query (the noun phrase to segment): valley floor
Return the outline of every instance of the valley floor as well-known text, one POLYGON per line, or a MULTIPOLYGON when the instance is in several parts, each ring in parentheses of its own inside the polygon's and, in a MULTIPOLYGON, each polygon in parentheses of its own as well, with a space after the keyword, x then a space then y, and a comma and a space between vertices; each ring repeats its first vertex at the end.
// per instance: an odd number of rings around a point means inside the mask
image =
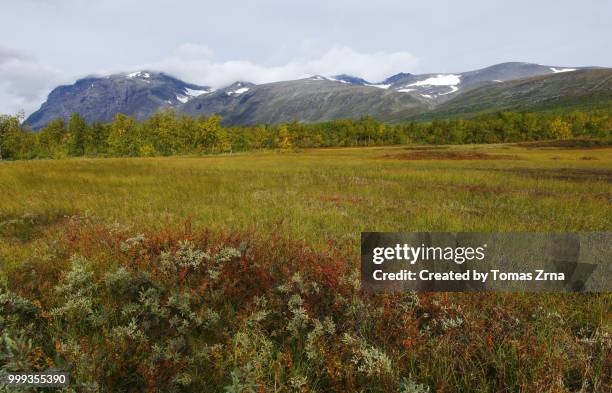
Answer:
POLYGON ((78 364, 73 375, 84 390, 98 386, 135 390, 153 386, 166 389, 250 391, 402 391, 407 392, 448 391, 606 391, 611 366, 610 294, 585 295, 423 294, 364 296, 355 284, 360 231, 611 231, 612 223, 612 147, 583 148, 506 144, 502 145, 417 146, 317 149, 293 152, 261 152, 201 157, 119 158, 20 161, 0 163, 0 278, 5 282, 0 305, 0 325, 16 342, 27 336, 36 348, 21 348, 10 356, 28 358, 30 368, 78 364), (203 377, 196 370, 211 370, 203 377))
POLYGON ((611 216, 612 147, 578 149, 505 145, 449 146, 423 146, 380 148, 344 148, 309 150, 293 153, 250 153, 216 156, 189 157, 45 160, 7 162, 0 169, 0 218, 11 219, 31 214, 49 223, 71 215, 87 215, 108 223, 162 228, 191 219, 192 225, 216 229, 255 229, 313 243, 326 243, 329 239, 357 241, 360 231, 580 231, 610 230, 611 216))

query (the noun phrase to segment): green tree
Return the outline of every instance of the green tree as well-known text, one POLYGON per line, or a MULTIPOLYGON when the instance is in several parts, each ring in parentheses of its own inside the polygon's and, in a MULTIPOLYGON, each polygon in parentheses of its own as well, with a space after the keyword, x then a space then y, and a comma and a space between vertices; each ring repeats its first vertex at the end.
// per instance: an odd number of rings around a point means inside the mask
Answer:
POLYGON ((216 115, 211 115, 213 116, 200 118, 195 128, 195 133, 194 140, 196 149, 201 152, 210 152, 214 151, 218 144, 219 133, 221 128, 220 123, 221 119, 222 118, 216 115))
POLYGON ((276 144, 279 149, 283 150, 287 150, 291 149, 293 145, 292 144, 291 136, 288 129, 286 125, 285 126, 284 124, 279 127, 277 139, 276 144))
POLYGON ((175 111, 171 110, 167 110, 156 113, 143 124, 142 137, 142 141, 143 145, 149 145, 154 147, 156 151, 164 155, 176 154, 184 151, 186 142, 180 137, 178 124, 177 124, 175 111))
POLYGON ((266 142, 268 138, 269 133, 265 126, 261 125, 256 126, 248 129, 247 136, 248 141, 250 149, 260 149, 266 147, 266 142))
POLYGON ((97 155, 102 154, 107 152, 108 150, 107 142, 109 133, 109 124, 104 123, 100 122, 94 122, 89 129, 88 137, 86 141, 85 154, 92 155, 97 155))
POLYGON ((0 160, 9 158, 13 158, 19 149, 16 145, 16 135, 21 132, 20 127, 19 118, 16 116, 4 115, 0 115, 0 160))
POLYGON ((65 123, 62 117, 51 121, 43 128, 38 133, 38 147, 40 156, 45 157, 60 158, 66 156, 68 152, 65 144, 68 135, 65 123))
POLYGON ((219 128, 216 134, 216 138, 213 151, 222 153, 225 152, 232 152, 232 144, 230 143, 230 139, 227 132, 225 128, 219 128))
POLYGON ((566 140, 571 138, 572 134, 570 124, 557 117, 551 122, 550 126, 550 130, 551 134, 555 139, 560 140, 566 140))
POLYGON ((587 117, 585 113, 578 111, 573 111, 570 115, 570 122, 572 126, 572 134, 576 136, 584 135, 586 131, 586 127, 587 117))
POLYGON ((85 151, 86 140, 88 132, 88 126, 84 118, 75 112, 72 115, 68 123, 68 153, 72 156, 80 156, 84 155, 85 151))
POLYGON ((141 142, 137 130, 137 124, 134 118, 121 114, 117 114, 110 126, 109 133, 107 140, 109 152, 111 155, 122 156, 136 156, 138 155, 141 142))

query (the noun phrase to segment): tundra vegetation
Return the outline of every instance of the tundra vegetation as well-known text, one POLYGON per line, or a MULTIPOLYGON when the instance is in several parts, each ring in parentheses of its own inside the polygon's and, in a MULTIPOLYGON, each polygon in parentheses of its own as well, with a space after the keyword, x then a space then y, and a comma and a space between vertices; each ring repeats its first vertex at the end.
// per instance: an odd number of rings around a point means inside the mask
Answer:
MULTIPOLYGON (((242 153, 232 129, 220 127, 217 118, 187 119, 166 113, 140 124, 121 116, 110 125, 82 125, 75 116, 64 129, 59 122, 36 134, 21 130, 3 141, 24 137, 34 157, 64 157, 72 155, 142 155, 151 155, 195 152, 192 146, 215 146, 217 152, 232 150, 234 154, 128 158, 79 158, 1 162, 0 170, 0 373, 68 368, 73 382, 66 392, 149 391, 172 392, 314 392, 337 391, 398 392, 610 392, 612 341, 610 336, 611 294, 408 293, 369 295, 361 292, 358 271, 360 231, 609 231, 612 221, 612 150, 603 139, 584 138, 481 145, 415 145, 326 148, 306 148, 299 130, 321 128, 322 146, 334 145, 333 139, 375 145, 390 142, 379 136, 409 126, 383 126, 371 120, 239 129, 239 135, 262 129, 262 147, 284 147, 283 153, 266 150, 242 153), (225 133, 223 144, 179 145, 163 152, 153 138, 146 143, 130 134, 166 118, 225 133), (77 122, 87 129, 104 129, 101 145, 88 142, 96 132, 77 138, 72 130, 77 122), (382 134, 353 131, 340 139, 342 132, 370 124, 382 134)), ((413 134, 400 134, 412 141, 422 141, 413 134)))

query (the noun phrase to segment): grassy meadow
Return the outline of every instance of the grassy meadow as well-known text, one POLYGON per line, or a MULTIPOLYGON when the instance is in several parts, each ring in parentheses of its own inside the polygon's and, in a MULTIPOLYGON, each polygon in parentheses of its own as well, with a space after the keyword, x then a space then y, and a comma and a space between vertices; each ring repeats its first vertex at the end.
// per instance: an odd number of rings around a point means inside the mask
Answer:
POLYGON ((458 391, 593 392, 611 389, 610 295, 406 294, 369 296, 362 294, 356 281, 360 231, 611 231, 612 220, 612 147, 575 147, 536 142, 519 144, 308 149, 290 152, 258 152, 220 155, 141 158, 88 158, 0 162, 0 276, 6 288, 0 295, 0 326, 7 332, 0 348, 9 353, 15 367, 34 369, 71 365, 76 391, 232 391, 236 392, 327 391, 445 392, 458 391))
POLYGON ((230 230, 251 228, 268 233, 272 231, 297 239, 315 243, 336 240, 358 239, 359 231, 590 231, 610 229, 612 217, 609 204, 611 188, 612 148, 568 149, 521 147, 510 145, 453 146, 451 147, 347 148, 312 150, 290 153, 249 153, 217 156, 187 157, 45 160, 6 162, 0 168, 0 213, 4 220, 29 215, 51 220, 69 215, 89 215, 105 222, 154 228, 161 228, 191 219, 193 225, 230 230))

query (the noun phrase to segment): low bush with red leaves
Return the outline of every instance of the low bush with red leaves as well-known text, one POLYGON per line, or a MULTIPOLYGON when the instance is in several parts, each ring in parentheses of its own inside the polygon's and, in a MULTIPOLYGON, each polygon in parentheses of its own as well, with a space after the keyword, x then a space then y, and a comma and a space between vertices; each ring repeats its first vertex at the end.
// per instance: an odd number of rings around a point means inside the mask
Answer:
POLYGON ((70 370, 73 384, 64 391, 93 392, 145 391, 174 392, 316 392, 334 391, 405 392, 521 392, 610 391, 611 342, 608 328, 601 317, 609 312, 610 295, 537 295, 414 293, 369 296, 361 292, 356 257, 332 250, 313 250, 306 245, 280 238, 262 238, 252 233, 214 234, 207 231, 179 230, 135 233, 116 226, 111 227, 74 219, 65 223, 48 238, 53 244, 53 255, 25 260, 18 268, 8 271, 0 295, 0 367, 2 372, 46 370, 53 367, 70 370))

